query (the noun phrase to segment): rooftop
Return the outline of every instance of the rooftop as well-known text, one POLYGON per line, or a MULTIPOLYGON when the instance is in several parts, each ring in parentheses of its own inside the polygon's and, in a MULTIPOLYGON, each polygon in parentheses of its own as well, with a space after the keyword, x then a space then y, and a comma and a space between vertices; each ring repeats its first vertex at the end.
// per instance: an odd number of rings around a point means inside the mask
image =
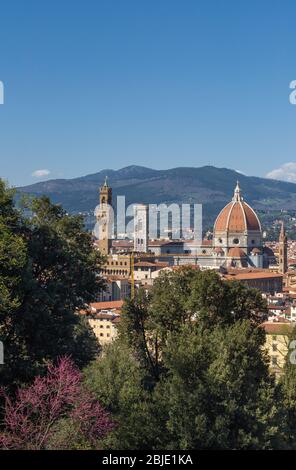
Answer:
POLYGON ((123 299, 118 301, 109 301, 95 302, 90 304, 91 309, 102 310, 121 309, 124 303, 123 299))
POLYGON ((292 323, 287 320, 281 319, 281 322, 265 322, 260 325, 260 327, 264 328, 265 332, 268 334, 279 334, 286 335, 291 333, 294 328, 295 324, 292 323))

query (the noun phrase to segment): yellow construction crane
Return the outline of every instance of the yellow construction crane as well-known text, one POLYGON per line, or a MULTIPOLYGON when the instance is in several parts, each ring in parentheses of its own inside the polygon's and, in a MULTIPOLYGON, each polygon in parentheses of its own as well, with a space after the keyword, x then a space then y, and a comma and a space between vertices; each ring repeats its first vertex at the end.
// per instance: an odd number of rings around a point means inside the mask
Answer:
POLYGON ((135 291, 135 287, 134 270, 134 252, 132 252, 131 255, 131 288, 131 299, 134 299, 135 291))

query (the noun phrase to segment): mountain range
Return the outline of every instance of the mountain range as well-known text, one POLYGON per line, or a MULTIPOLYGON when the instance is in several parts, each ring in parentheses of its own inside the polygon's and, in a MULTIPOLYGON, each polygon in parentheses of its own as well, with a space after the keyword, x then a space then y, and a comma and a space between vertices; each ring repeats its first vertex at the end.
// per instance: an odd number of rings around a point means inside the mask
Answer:
POLYGON ((230 169, 211 166, 196 167, 182 167, 164 170, 156 170, 140 166, 133 165, 117 170, 106 169, 93 174, 72 179, 55 179, 36 183, 28 186, 17 188, 19 192, 39 196, 44 194, 50 197, 53 202, 62 204, 68 212, 73 213, 93 211, 99 200, 99 189, 107 175, 109 184, 113 189, 113 198, 116 203, 116 195, 126 195, 126 205, 133 203, 203 203, 203 212, 211 220, 225 204, 231 199, 237 180, 239 181, 244 199, 255 209, 290 210, 296 210, 296 184, 252 176, 247 176, 230 169))

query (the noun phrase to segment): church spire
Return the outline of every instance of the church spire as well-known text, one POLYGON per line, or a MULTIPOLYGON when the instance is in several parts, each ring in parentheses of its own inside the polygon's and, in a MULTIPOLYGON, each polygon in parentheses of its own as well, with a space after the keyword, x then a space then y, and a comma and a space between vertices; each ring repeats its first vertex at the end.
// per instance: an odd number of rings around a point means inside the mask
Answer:
POLYGON ((239 202, 242 201, 241 190, 239 185, 239 181, 238 180, 234 191, 233 201, 235 202, 239 202))

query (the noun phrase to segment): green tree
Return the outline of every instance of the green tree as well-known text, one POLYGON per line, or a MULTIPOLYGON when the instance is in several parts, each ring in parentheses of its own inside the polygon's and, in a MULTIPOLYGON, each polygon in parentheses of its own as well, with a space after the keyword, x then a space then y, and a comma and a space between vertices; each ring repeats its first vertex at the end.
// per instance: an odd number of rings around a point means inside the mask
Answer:
POLYGON ((134 300, 127 299, 122 310, 121 321, 119 327, 119 334, 122 342, 130 346, 132 349, 134 355, 143 367, 146 368, 154 379, 157 379, 159 375, 160 360, 158 350, 159 352, 159 341, 158 332, 155 328, 155 325, 151 317, 149 307, 150 297, 142 290, 140 290, 134 300))
POLYGON ((231 325, 238 320, 247 319, 251 320, 254 325, 260 324, 266 317, 267 308, 266 303, 258 290, 248 288, 239 282, 222 280, 218 274, 212 271, 199 271, 189 267, 185 267, 175 271, 161 273, 155 282, 151 291, 148 296, 141 292, 132 300, 126 303, 121 318, 120 335, 133 349, 144 366, 148 367, 152 375, 158 380, 162 365, 161 358, 169 334, 180 331, 183 325, 201 323, 210 328, 218 324, 225 325, 231 325))
POLYGON ((156 435, 156 431, 159 427, 159 416, 161 411, 154 401, 153 389, 151 381, 145 370, 128 347, 119 341, 115 341, 104 350, 104 354, 85 369, 85 385, 97 398, 105 409, 111 413, 116 425, 103 443, 106 449, 153 449, 157 443, 161 447, 161 442, 156 435))
POLYGON ((262 323, 267 317, 267 305, 259 290, 249 288, 237 281, 225 281, 214 271, 207 270, 207 271, 198 272, 196 277, 193 283, 190 298, 188 302, 192 313, 194 313, 197 320, 201 320, 209 325, 225 324, 229 325, 233 324, 236 320, 248 319, 257 324, 262 323))
POLYGON ((145 448, 156 449, 268 449, 283 446, 284 414, 281 405, 281 391, 275 384, 273 377, 269 374, 267 357, 264 352, 265 332, 259 325, 265 316, 266 306, 259 292, 232 281, 226 282, 213 272, 201 272, 188 268, 182 269, 160 275, 148 295, 142 292, 125 304, 118 340, 87 371, 87 382, 103 405, 117 418, 119 426, 110 434, 106 447, 110 448, 133 449, 145 448))
POLYGON ((169 333, 162 357, 163 366, 157 382, 149 374, 149 369, 145 369, 137 359, 131 347, 123 343, 123 338, 117 340, 105 350, 104 354, 88 367, 85 372, 85 384, 113 417, 117 425, 103 443, 105 448, 118 449, 266 449, 277 448, 283 445, 284 416, 281 405, 281 394, 268 370, 268 361, 262 350, 265 339, 264 330, 254 325, 248 320, 242 320, 230 325, 220 325, 210 328, 200 324, 183 325, 178 332, 169 333))
POLYGON ((99 254, 93 248, 91 236, 83 229, 83 221, 81 217, 68 215, 60 206, 51 204, 48 198, 34 199, 25 206, 31 217, 26 218, 14 207, 13 192, 0 180, 0 338, 4 345, 5 364, 1 366, 1 383, 10 385, 30 381, 35 375, 43 372, 48 361, 53 361, 60 356, 71 355, 76 364, 81 367, 93 359, 98 351, 98 344, 89 326, 75 312, 94 300, 102 286, 102 281, 98 274, 98 268, 102 260, 99 254))
POLYGON ((280 417, 277 405, 277 396, 274 382, 268 371, 267 361, 262 351, 264 340, 264 331, 252 325, 249 320, 241 320, 230 326, 219 325, 209 330, 198 324, 193 328, 185 326, 180 334, 173 334, 169 340, 164 355, 164 362, 167 372, 155 387, 155 399, 166 413, 166 422, 164 426, 167 430, 164 444, 165 448, 192 449, 210 448, 231 449, 256 449, 273 448, 277 446, 281 429, 280 417))
POLYGON ((285 412, 285 430, 286 444, 287 448, 296 449, 296 375, 295 352, 295 343, 293 343, 296 339, 296 326, 290 333, 289 330, 285 324, 286 328, 283 328, 282 334, 287 335, 287 344, 289 349, 287 354, 282 376, 281 377, 278 386, 282 393, 283 397, 282 399, 285 412))

